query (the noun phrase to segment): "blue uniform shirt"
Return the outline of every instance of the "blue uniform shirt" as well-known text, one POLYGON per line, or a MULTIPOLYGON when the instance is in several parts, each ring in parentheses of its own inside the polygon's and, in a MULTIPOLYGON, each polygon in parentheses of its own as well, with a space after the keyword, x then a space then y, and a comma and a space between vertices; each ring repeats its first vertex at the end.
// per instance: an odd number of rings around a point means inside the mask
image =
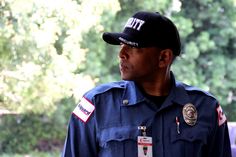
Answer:
POLYGON ((216 99, 208 93, 191 86, 175 81, 172 75, 172 88, 170 93, 163 103, 158 105, 147 99, 132 81, 123 81, 101 85, 86 93, 81 101, 73 112, 69 121, 68 132, 63 151, 61 157, 138 157, 137 138, 141 133, 137 126, 147 126, 147 136, 152 137, 153 145, 153 157, 231 157, 231 151, 227 123, 224 115, 216 99), (190 103, 194 105, 197 111, 197 120, 195 125, 191 126, 185 122, 182 110, 185 105, 190 103), (179 134, 177 130, 176 117, 178 117, 179 125, 179 134))

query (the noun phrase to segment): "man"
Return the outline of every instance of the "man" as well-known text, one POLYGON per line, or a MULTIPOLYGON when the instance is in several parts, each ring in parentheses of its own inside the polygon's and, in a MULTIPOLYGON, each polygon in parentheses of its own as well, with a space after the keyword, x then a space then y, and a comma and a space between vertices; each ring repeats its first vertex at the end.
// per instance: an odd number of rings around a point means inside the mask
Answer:
POLYGON ((175 81, 174 75, 170 70, 172 63, 176 56, 180 55, 181 47, 178 31, 173 23, 166 17, 159 13, 145 12, 137 12, 128 20, 122 33, 103 33, 103 40, 110 44, 117 45, 122 45, 119 53, 120 67, 120 71, 123 81, 101 85, 86 93, 72 113, 69 124, 67 137, 62 155, 64 157, 231 157, 230 145, 226 118, 217 100, 210 94, 197 88, 175 81))

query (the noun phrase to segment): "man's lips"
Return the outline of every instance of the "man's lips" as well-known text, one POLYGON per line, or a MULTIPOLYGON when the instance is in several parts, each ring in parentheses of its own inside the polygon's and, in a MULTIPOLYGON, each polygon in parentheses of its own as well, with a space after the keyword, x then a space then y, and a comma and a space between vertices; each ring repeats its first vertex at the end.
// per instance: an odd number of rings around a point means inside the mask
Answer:
POLYGON ((129 67, 127 63, 121 62, 119 68, 120 66, 120 71, 127 71, 125 70, 129 69, 129 67))

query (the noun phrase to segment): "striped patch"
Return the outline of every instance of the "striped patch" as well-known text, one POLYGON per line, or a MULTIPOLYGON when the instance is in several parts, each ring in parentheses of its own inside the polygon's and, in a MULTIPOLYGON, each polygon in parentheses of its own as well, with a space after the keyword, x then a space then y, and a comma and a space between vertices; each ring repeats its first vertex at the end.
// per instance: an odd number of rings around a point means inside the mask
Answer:
POLYGON ((225 123, 226 119, 227 121, 225 114, 224 114, 222 109, 220 105, 219 105, 216 110, 217 110, 218 116, 218 125, 220 126, 225 123))

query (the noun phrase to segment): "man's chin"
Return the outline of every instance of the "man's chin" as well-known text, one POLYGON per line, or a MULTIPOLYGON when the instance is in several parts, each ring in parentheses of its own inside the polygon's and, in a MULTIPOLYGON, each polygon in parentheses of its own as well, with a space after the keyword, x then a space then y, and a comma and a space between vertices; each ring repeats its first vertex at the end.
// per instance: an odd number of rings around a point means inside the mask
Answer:
POLYGON ((127 81, 133 81, 133 79, 129 77, 127 77, 121 76, 121 79, 127 81))

